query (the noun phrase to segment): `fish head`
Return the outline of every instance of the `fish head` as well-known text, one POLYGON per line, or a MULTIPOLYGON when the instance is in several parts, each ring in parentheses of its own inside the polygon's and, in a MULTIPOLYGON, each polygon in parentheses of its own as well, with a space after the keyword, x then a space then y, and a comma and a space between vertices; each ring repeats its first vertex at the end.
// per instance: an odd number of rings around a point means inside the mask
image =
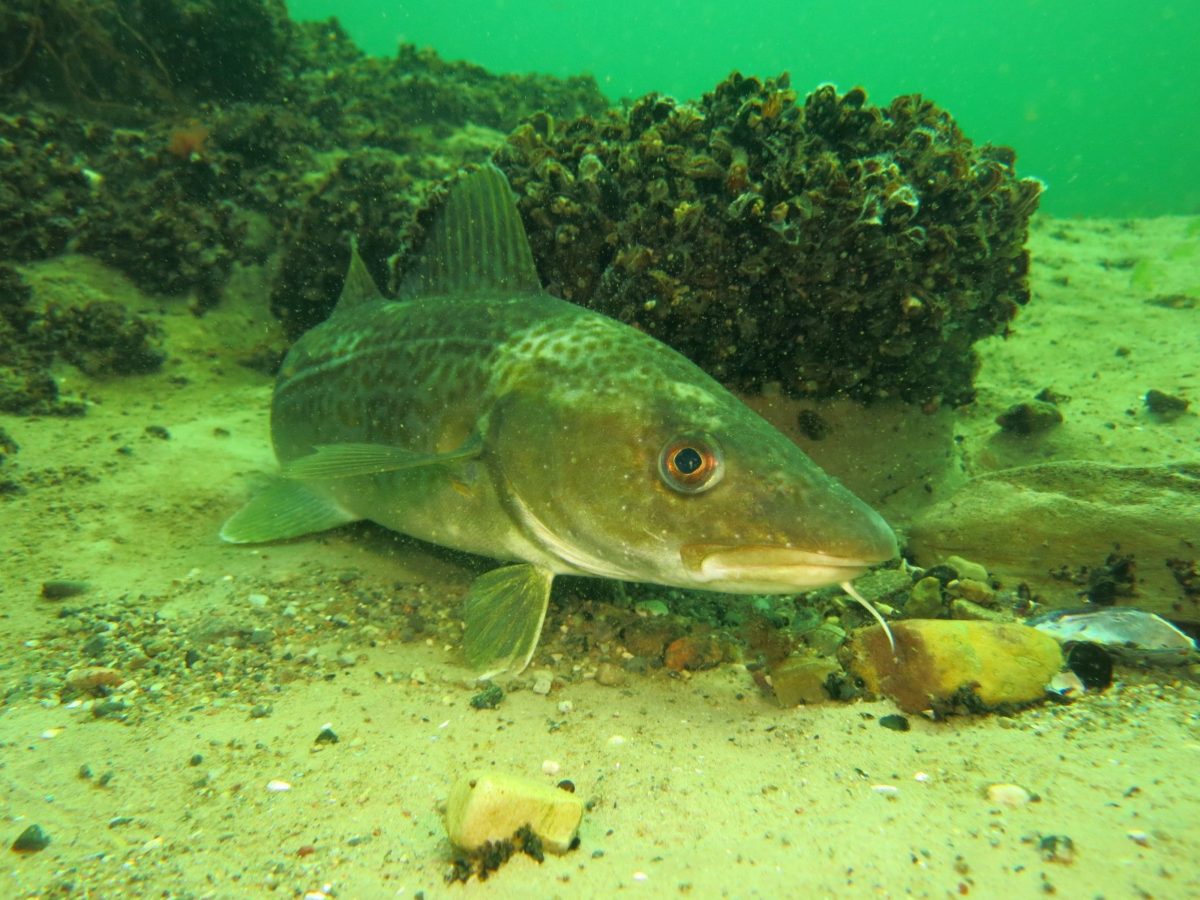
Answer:
POLYGON ((815 464, 798 446, 714 381, 691 369, 687 380, 625 385, 625 389, 568 391, 553 387, 508 397, 495 423, 495 459, 510 512, 530 537, 573 570, 620 579, 736 593, 790 593, 845 582, 897 554, 896 538, 887 523, 872 509, 815 464))

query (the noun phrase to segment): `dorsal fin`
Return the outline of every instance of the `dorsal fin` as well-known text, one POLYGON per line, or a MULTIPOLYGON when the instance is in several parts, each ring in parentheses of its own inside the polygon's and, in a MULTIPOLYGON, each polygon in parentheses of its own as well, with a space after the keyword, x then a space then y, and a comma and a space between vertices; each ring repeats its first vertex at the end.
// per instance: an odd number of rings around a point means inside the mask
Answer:
POLYGON ((541 291, 529 243, 507 177, 497 168, 489 163, 457 181, 434 220, 415 266, 407 273, 400 287, 399 295, 404 298, 434 295, 459 295, 499 289, 515 293, 541 291))
POLYGON ((350 241, 351 245, 351 254, 342 290, 335 308, 335 312, 343 312, 360 304, 381 300, 382 295, 358 252, 357 239, 352 236, 350 241))

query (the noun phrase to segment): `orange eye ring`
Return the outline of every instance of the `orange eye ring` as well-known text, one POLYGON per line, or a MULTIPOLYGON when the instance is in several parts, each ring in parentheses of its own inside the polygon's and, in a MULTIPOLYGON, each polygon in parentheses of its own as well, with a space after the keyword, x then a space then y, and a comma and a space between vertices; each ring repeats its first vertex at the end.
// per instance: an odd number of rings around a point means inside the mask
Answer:
POLYGON ((718 446, 710 437, 686 436, 669 441, 659 454, 659 474, 667 486, 680 493, 695 494, 711 489, 720 481, 724 471, 723 458, 718 446))

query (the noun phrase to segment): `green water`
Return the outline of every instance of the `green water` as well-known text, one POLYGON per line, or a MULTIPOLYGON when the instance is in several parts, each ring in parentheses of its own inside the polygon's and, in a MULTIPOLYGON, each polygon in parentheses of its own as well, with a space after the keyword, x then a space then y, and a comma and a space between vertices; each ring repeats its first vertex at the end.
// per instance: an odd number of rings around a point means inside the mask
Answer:
POLYGON ((446 58, 471 60, 497 72, 592 73, 611 99, 657 91, 681 98, 699 97, 733 70, 764 76, 788 70, 799 92, 828 81, 844 89, 860 83, 880 105, 899 93, 920 92, 949 109, 973 141, 1007 144, 1019 150, 1018 172, 1043 178, 1049 187, 1040 208, 1059 216, 1135 216, 1200 213, 1200 63, 1200 1, 1134 3, 1123 0, 867 0, 722 3, 712 0, 580 3, 563 0, 464 0, 401 4, 379 0, 288 0, 293 17, 304 19, 337 15, 360 45, 373 55, 392 55, 398 40, 432 47, 446 58))

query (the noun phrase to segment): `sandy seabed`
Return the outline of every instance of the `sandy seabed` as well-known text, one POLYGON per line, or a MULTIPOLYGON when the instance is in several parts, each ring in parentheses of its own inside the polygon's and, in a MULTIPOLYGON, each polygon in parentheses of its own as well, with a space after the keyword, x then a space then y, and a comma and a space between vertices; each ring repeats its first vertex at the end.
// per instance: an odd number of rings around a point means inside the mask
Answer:
MULTIPOLYGON (((22 268, 39 302, 114 298, 162 325, 169 361, 158 375, 97 382, 66 366, 57 372, 63 393, 87 398, 89 414, 79 419, 0 417, 0 426, 21 446, 0 472, 24 490, 0 498, 0 688, 0 800, 5 848, 33 823, 51 838, 40 853, 4 852, 3 896, 152 897, 332 896, 350 898, 475 895, 558 897, 630 895, 719 897, 1200 897, 1200 689, 1190 669, 1120 670, 1111 690, 1006 716, 911 719, 907 733, 879 727, 894 707, 887 700, 781 709, 734 663, 686 676, 656 670, 608 687, 595 681, 591 661, 558 654, 551 639, 494 711, 469 706, 477 690, 453 640, 456 606, 479 565, 363 525, 262 549, 221 545, 216 529, 273 465, 266 428, 271 382, 235 361, 270 332, 264 295, 248 273, 204 319, 142 295, 92 260, 68 257, 22 268), (450 854, 440 808, 454 779, 480 766, 573 785, 587 804, 578 850, 539 863, 519 855, 484 882, 445 884, 450 854), (54 601, 39 596, 50 579, 85 580, 86 592, 54 601), (1010 808, 987 796, 992 784, 1019 784, 1031 798, 1010 808), (531 688, 546 670, 554 679, 546 695, 531 688)), ((978 402, 952 413, 957 462, 965 471, 1010 464, 993 440, 995 414, 1049 386, 1071 398, 1065 425, 1037 445, 1037 457, 1142 464, 1200 459, 1200 419, 1193 413, 1152 427, 1128 412, 1151 387, 1199 400, 1200 308, 1200 242, 1185 219, 1065 222, 1041 219, 1032 235, 1035 297, 1006 338, 985 341, 978 402)), ((561 630, 586 627, 561 609, 554 621, 561 630)))

